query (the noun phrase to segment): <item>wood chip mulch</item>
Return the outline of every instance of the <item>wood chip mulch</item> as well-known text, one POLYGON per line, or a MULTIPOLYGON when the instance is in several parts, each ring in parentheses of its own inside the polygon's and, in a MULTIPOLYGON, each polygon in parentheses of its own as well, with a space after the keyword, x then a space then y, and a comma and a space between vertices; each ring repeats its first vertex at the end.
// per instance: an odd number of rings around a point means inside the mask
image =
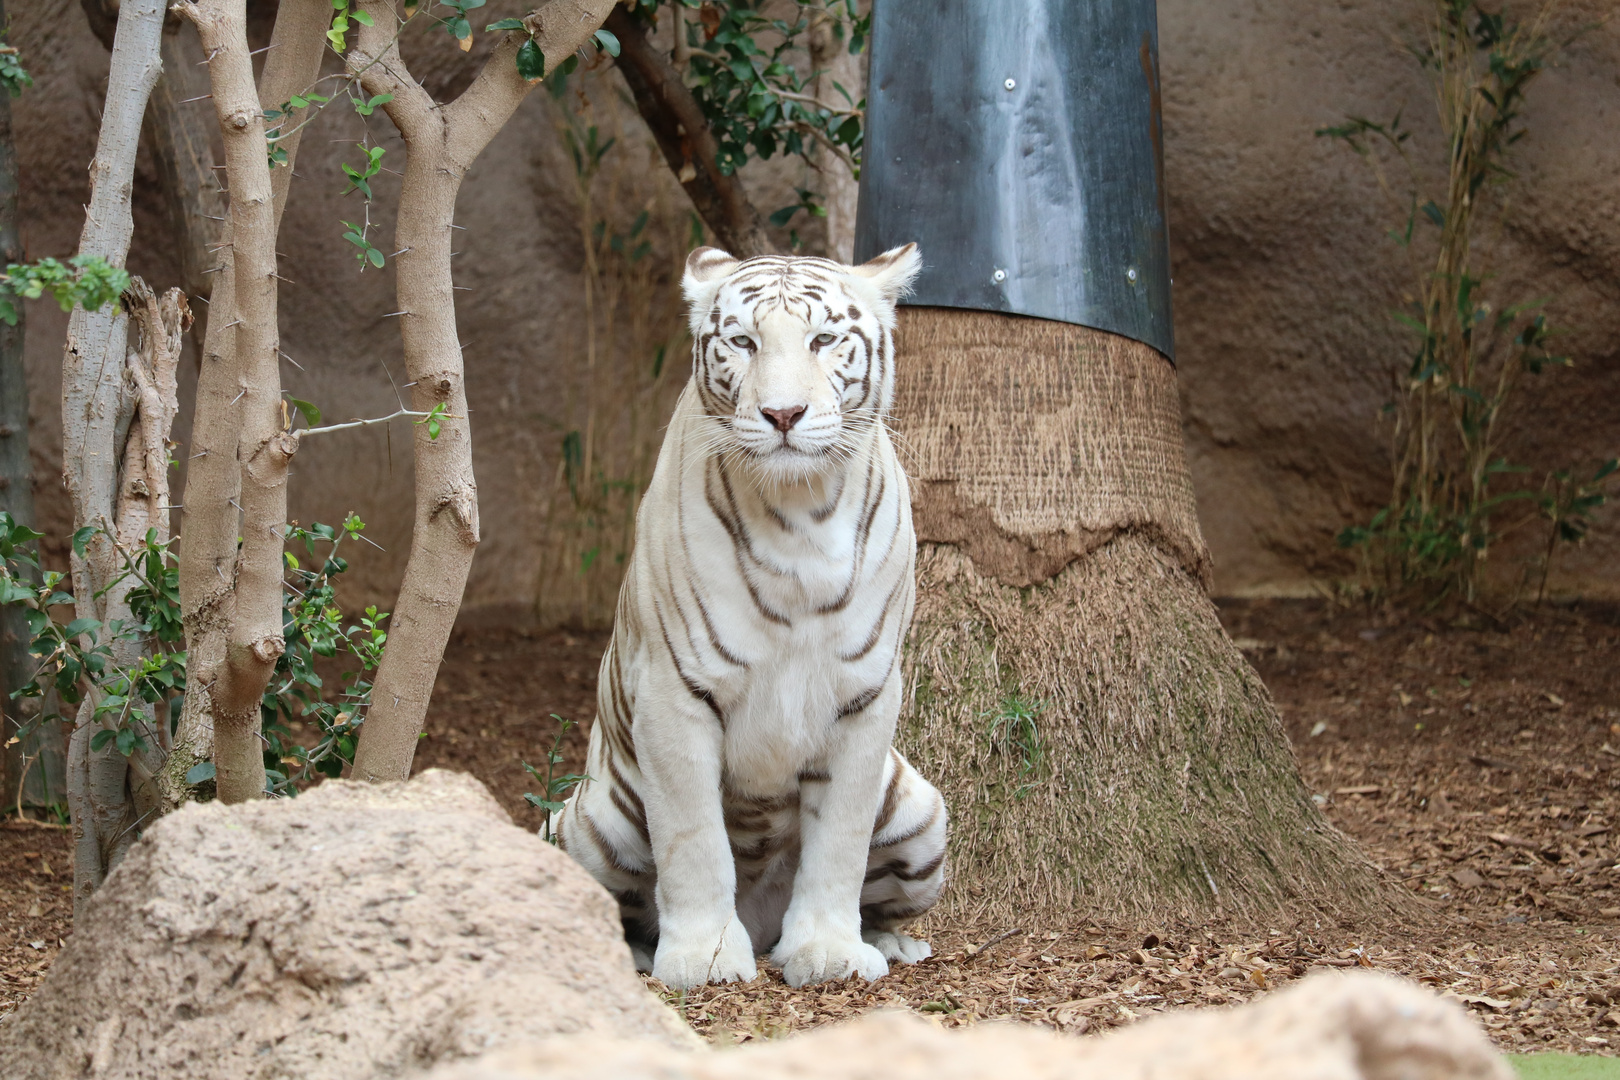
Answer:
MULTIPOLYGON (((1259 928, 1218 921, 1193 925, 1121 926, 1086 917, 1020 926, 925 923, 936 956, 873 983, 792 990, 770 969, 751 983, 673 994, 648 980, 702 1034, 720 1043, 766 1038, 884 1007, 909 1008, 948 1026, 1008 1018, 1074 1032, 1098 1032, 1171 1008, 1239 1004, 1319 969, 1369 967, 1414 978, 1462 1001, 1504 1050, 1620 1054, 1620 610, 1549 609, 1511 624, 1466 625, 1310 603, 1253 601, 1223 604, 1223 621, 1270 686, 1297 752, 1303 777, 1332 822, 1355 838, 1396 887, 1409 889, 1429 914, 1411 924, 1347 925, 1314 916, 1259 928)), ((474 771, 525 826, 534 824, 521 794, 533 786, 516 759, 539 760, 553 727, 546 713, 587 716, 603 634, 489 632, 458 635, 450 650, 419 760, 474 771)), ((69 840, 66 831, 0 823, 0 1015, 16 1006, 37 984, 70 929, 69 840)), ((571 757, 584 747, 576 735, 566 743, 571 757)))
POLYGON ((749 983, 674 994, 649 977, 646 982, 706 1037, 722 1044, 769 1038, 880 1008, 913 1009, 952 1027, 988 1020, 1018 1020, 1074 1033, 1103 1031, 1170 1009, 1232 1005, 1250 1001, 1314 971, 1363 967, 1405 975, 1461 1000, 1505 1051, 1613 1052, 1620 1045, 1619 948, 1613 938, 1537 924, 1481 942, 1461 933, 1426 942, 1375 941, 1338 931, 1257 937, 1195 928, 1137 937, 1120 928, 1093 926, 1067 930, 1021 930, 979 954, 974 947, 998 936, 942 929, 932 934, 936 956, 871 984, 792 990, 773 969, 749 983))
POLYGON ((71 837, 68 830, 19 821, 14 818, 0 820, 0 1017, 16 1007, 33 992, 71 931, 72 911, 71 837))

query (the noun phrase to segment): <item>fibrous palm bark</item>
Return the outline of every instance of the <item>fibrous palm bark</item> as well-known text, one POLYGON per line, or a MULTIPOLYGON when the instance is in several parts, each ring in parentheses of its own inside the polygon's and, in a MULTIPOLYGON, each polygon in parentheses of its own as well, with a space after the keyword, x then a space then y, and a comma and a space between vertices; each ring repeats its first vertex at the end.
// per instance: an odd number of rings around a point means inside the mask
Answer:
POLYGON ((932 308, 901 309, 896 416, 913 481, 914 519, 920 544, 918 605, 907 657, 908 708, 902 719, 902 747, 952 801, 957 909, 1010 916, 1031 907, 1150 919, 1223 911, 1248 915, 1323 907, 1347 910, 1382 905, 1386 894, 1369 864, 1320 814, 1300 780, 1293 754, 1266 688, 1222 630, 1207 591, 1209 566, 1184 457, 1175 372, 1150 346, 1088 327, 1012 315, 932 308))

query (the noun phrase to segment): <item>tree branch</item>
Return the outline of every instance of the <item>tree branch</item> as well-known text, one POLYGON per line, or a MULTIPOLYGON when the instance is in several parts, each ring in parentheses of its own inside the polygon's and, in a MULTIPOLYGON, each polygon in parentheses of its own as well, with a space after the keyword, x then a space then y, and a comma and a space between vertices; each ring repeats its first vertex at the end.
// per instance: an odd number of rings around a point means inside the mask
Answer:
MULTIPOLYGON (((331 20, 332 6, 325 0, 281 0, 261 80, 259 98, 264 108, 279 108, 296 94, 309 92, 318 80, 321 60, 326 45, 325 32, 331 20)), ((278 231, 288 194, 304 125, 296 124, 286 128, 276 147, 286 153, 286 162, 270 172, 274 202, 274 224, 278 231)), ((287 125, 290 119, 283 117, 282 124, 287 125)))
POLYGON ((605 23, 622 44, 618 67, 634 97, 638 109, 668 163, 720 246, 740 259, 775 252, 759 214, 748 197, 737 174, 723 175, 717 164, 718 147, 700 106, 669 59, 650 42, 644 24, 625 8, 615 7, 605 23))
MULTIPOLYGON (((432 414, 423 412, 402 408, 393 413, 383 417, 367 419, 357 419, 342 423, 298 430, 292 434, 299 439, 315 434, 321 434, 387 423, 401 417, 425 418, 432 414)), ((439 417, 448 417, 447 413, 440 412, 439 417)))
MULTIPOLYGON (((406 780, 446 644, 460 605, 480 533, 463 364, 457 331, 451 263, 451 229, 459 186, 476 158, 534 87, 516 72, 515 55, 529 34, 513 30, 498 44, 469 88, 453 102, 440 108, 409 73, 396 47, 397 16, 388 0, 362 0, 375 25, 361 26, 348 65, 369 94, 394 94, 384 108, 405 139, 407 151, 394 245, 401 253, 394 261, 405 363, 411 381, 414 413, 438 411, 442 421, 436 440, 419 424, 413 440, 416 482, 416 510, 411 552, 372 693, 372 704, 361 729, 352 772, 353 777, 372 781, 406 780)), ((551 68, 585 44, 616 0, 554 0, 526 19, 551 68)))
MULTIPOLYGON (((488 145, 533 87, 516 72, 516 54, 529 35, 510 30, 492 53, 473 83, 454 101, 444 108, 451 158, 464 168, 488 145)), ((545 57, 545 71, 550 72, 587 43, 616 7, 616 0, 552 0, 526 17, 526 24, 545 57)))
MULTIPOLYGON (((230 207, 217 250, 205 253, 217 272, 210 302, 211 313, 198 380, 184 504, 186 541, 181 550, 179 579, 192 691, 185 696, 171 752, 159 781, 169 810, 190 796, 185 776, 191 767, 214 756, 214 703, 230 629, 235 620, 239 519, 237 509, 242 481, 238 451, 246 375, 239 364, 234 223, 252 207, 245 196, 230 207)), ((254 107, 278 106, 316 82, 329 7, 320 0, 283 0, 280 9, 263 75, 263 94, 252 95, 254 107)), ((271 255, 296 160, 301 133, 289 131, 278 145, 287 152, 287 162, 269 176, 271 255)), ((244 104, 248 95, 237 91, 244 104)))
POLYGON ((242 520, 234 603, 223 664, 211 693, 215 731, 216 786, 220 800, 230 804, 263 796, 265 778, 259 743, 261 698, 285 645, 281 621, 287 466, 298 442, 282 430, 276 294, 276 202, 268 165, 263 110, 253 77, 243 0, 183 0, 175 8, 196 25, 208 56, 214 105, 224 137, 227 179, 231 197, 231 322, 220 327, 235 333, 234 359, 241 381, 237 459, 240 464, 242 520))

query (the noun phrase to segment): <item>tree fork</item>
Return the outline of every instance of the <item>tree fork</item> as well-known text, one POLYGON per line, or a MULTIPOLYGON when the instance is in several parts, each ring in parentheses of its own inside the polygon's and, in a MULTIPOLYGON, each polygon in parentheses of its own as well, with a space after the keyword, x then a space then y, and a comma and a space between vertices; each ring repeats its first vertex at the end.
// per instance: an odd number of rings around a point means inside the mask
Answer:
POLYGON ((525 18, 525 31, 508 31, 469 88, 452 102, 439 106, 409 73, 397 49, 395 12, 388 0, 367 0, 361 5, 375 25, 360 26, 349 64, 369 95, 392 94, 384 108, 406 142, 407 155, 396 230, 396 286, 406 367, 412 382, 413 408, 422 413, 441 407, 437 439, 421 424, 415 426, 416 511, 411 552, 372 693, 372 705, 361 727, 352 776, 373 782, 407 779, 444 649, 458 612, 480 533, 462 358, 456 327, 451 259, 451 233, 457 192, 469 168, 534 87, 516 73, 516 52, 532 35, 550 70, 587 43, 612 8, 614 0, 554 0, 525 18))
POLYGON ((920 544, 918 606, 906 657, 908 701, 900 738, 920 768, 952 796, 954 888, 949 904, 966 913, 1083 909, 1097 917, 1154 919, 1222 912, 1255 918, 1304 905, 1342 912, 1386 908, 1395 901, 1364 857, 1324 819, 1302 784, 1287 736, 1262 682, 1225 635, 1206 591, 1208 563, 1185 465, 1175 371, 1152 347, 1103 331, 1028 317, 932 308, 901 308, 896 421, 912 451, 914 518, 920 544))

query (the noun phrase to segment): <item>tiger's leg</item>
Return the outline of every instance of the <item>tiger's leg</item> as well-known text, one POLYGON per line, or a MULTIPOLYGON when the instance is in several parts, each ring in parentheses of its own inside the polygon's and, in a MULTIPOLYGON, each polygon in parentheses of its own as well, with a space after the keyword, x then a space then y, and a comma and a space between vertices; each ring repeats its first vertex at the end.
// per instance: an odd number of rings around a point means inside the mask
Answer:
POLYGON ((594 726, 587 758, 587 778, 576 787, 561 810, 550 819, 551 838, 618 900, 626 937, 639 970, 650 973, 657 936, 657 916, 654 898, 656 880, 644 807, 634 787, 635 769, 628 763, 621 769, 598 734, 599 724, 594 726))
POLYGON ((657 875, 656 892, 659 933, 652 974, 674 990, 710 983, 753 980, 757 972, 752 940, 736 910, 736 868, 723 815, 721 763, 723 731, 715 712, 688 689, 673 670, 656 674, 637 696, 634 738, 642 768, 642 792, 657 875), (656 710, 655 722, 642 723, 643 710, 656 710))
POLYGON ((878 695, 864 707, 837 719, 825 761, 825 779, 801 784, 801 855, 790 904, 783 920, 782 935, 772 954, 791 987, 857 975, 870 981, 888 973, 888 965, 880 951, 861 939, 860 899, 874 821, 880 804, 889 745, 900 703, 900 679, 896 671, 878 695))
POLYGON ((884 794, 872 834, 865 880, 861 895, 862 938, 892 962, 914 963, 932 954, 928 943, 899 932, 898 927, 935 905, 944 885, 947 830, 947 811, 942 796, 892 747, 884 776, 884 794))

